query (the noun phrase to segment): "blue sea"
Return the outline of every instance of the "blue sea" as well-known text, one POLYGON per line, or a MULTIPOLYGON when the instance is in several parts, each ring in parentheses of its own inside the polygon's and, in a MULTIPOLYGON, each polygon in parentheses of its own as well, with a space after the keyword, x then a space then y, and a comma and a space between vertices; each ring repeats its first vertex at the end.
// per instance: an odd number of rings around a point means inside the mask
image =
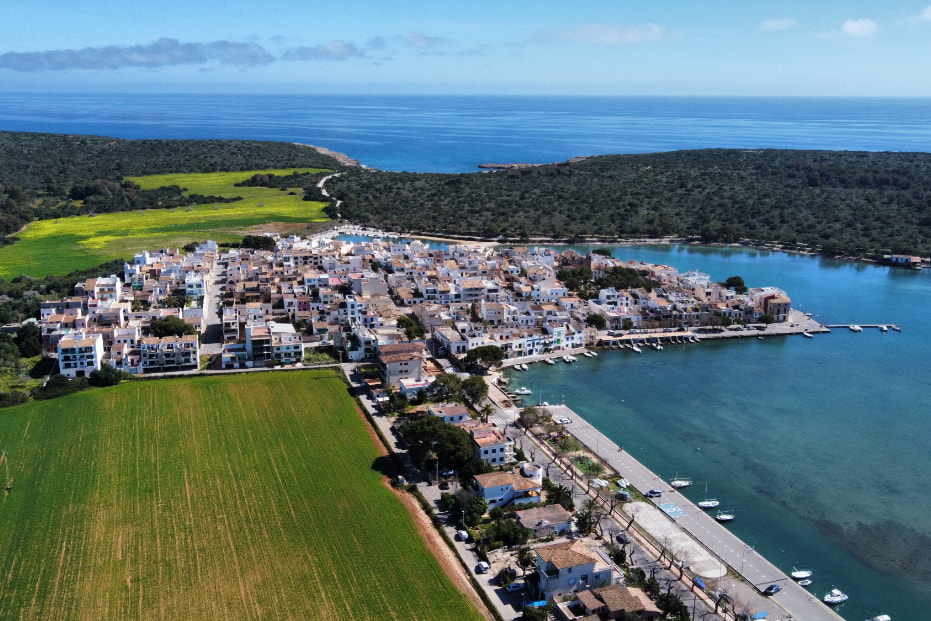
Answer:
MULTIPOLYGON (((696 484, 686 493, 697 500, 707 489, 738 513, 730 528, 783 570, 802 565, 815 571, 812 592, 820 597, 834 585, 852 596, 837 612, 852 621, 887 613, 895 619, 922 618, 931 607, 931 404, 931 273, 746 249, 686 246, 618 246, 614 255, 708 272, 716 281, 740 274, 749 286, 777 285, 788 292, 794 305, 825 323, 896 323, 903 332, 837 330, 814 338, 743 339, 646 351, 640 356, 613 351, 570 365, 536 365, 519 377, 539 398, 569 405, 662 476, 690 476, 696 484)), ((368 166, 387 170, 469 172, 482 162, 554 162, 581 155, 724 147, 897 151, 927 151, 931 142, 931 99, 485 97, 0 94, 0 130, 93 134, 130 138, 244 138, 317 144, 345 153, 368 166)))

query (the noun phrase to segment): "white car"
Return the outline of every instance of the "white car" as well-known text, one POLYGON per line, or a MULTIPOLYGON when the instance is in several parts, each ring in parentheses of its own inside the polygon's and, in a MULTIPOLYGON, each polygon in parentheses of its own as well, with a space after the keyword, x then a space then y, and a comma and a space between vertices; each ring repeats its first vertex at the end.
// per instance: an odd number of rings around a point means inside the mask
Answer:
POLYGON ((458 530, 456 534, 456 539, 463 542, 468 541, 469 537, 469 533, 465 530, 458 530))
POLYGON ((557 420, 556 423, 564 425, 572 423, 572 419, 568 417, 564 417, 557 420))
POLYGON ((484 561, 480 561, 476 566, 475 570, 477 574, 484 574, 490 572, 490 565, 484 561))

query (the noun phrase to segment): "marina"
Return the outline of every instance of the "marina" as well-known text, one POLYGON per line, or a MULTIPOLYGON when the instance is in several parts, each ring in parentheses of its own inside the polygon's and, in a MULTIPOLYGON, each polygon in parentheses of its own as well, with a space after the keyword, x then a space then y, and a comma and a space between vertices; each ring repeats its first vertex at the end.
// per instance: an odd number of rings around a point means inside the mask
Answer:
POLYGON ((618 506, 649 539, 661 543, 675 540, 674 555, 696 575, 707 581, 726 580, 731 571, 762 594, 767 585, 774 583, 782 585, 778 599, 770 598, 767 612, 777 618, 783 618, 790 614, 796 618, 811 621, 836 621, 841 618, 829 607, 817 599, 813 599, 805 588, 799 585, 725 527, 719 516, 726 515, 735 516, 733 511, 721 511, 715 516, 710 515, 682 496, 672 502, 663 500, 661 491, 671 492, 675 489, 590 424, 576 412, 562 404, 546 408, 554 420, 566 420, 565 427, 574 437, 605 464, 619 474, 637 490, 659 492, 647 507, 642 501, 618 506))

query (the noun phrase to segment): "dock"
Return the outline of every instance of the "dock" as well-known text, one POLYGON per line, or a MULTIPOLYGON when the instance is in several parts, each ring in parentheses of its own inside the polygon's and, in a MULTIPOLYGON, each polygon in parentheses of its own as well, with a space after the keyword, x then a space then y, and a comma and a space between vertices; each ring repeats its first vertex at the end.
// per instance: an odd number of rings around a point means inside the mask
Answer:
MULTIPOLYGON (((714 519, 713 515, 701 509, 618 445, 565 405, 544 406, 554 419, 569 418, 573 422, 563 425, 569 433, 610 469, 627 479, 634 488, 641 492, 651 489, 660 489, 664 495, 658 499, 617 505, 613 511, 618 520, 634 521, 636 528, 646 535, 658 553, 673 556, 689 568, 689 572, 729 589, 750 588, 759 600, 755 605, 760 606, 776 618, 792 617, 809 621, 842 621, 841 617, 812 594, 714 519), (767 598, 760 595, 761 590, 771 583, 779 583, 784 589, 777 598, 767 598), (743 581, 733 581, 731 576, 737 574, 743 581)), ((567 459, 557 457, 557 465, 572 472, 567 459)), ((575 472, 574 477, 584 484, 575 472)))

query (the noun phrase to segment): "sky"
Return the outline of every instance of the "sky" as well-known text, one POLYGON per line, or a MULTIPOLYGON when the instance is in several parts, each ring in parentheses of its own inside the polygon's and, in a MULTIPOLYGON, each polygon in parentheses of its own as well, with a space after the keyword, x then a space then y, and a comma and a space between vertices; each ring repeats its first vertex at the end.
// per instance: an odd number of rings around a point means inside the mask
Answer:
POLYGON ((95 0, 1 0, 0 5, 0 92, 290 93, 791 96, 931 96, 931 1, 827 0, 592 1, 573 3, 544 0, 391 2, 341 0, 336 2, 179 1, 95 0))

